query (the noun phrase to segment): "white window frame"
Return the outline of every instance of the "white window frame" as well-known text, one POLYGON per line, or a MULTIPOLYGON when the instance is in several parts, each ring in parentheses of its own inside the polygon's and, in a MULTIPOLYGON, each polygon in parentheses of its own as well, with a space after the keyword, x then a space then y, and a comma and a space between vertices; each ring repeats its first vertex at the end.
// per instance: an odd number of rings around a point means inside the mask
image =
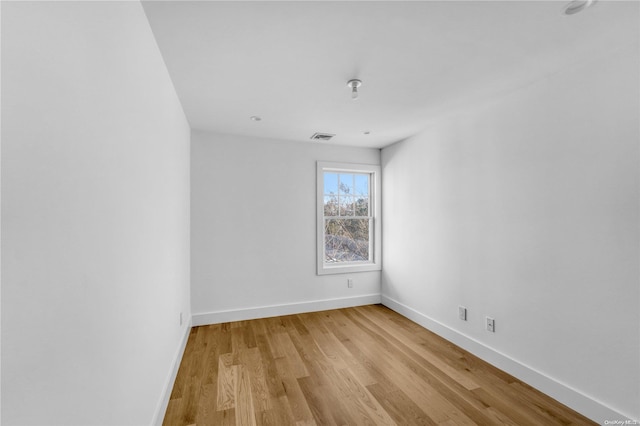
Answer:
POLYGON ((379 165, 375 165, 317 161, 317 220, 317 274, 322 275, 374 271, 381 271, 381 200, 380 196, 381 180, 381 169, 379 165), (371 175, 370 182, 369 207, 372 213, 372 219, 373 225, 370 229, 370 248, 371 260, 363 262, 345 262, 333 264, 325 263, 324 206, 324 172, 359 173, 365 173, 371 175))

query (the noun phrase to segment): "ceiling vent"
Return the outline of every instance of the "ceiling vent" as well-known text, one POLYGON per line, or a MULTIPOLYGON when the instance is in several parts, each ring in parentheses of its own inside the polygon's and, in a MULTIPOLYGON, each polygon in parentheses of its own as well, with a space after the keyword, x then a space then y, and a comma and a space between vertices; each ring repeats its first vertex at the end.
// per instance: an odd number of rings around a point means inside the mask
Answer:
POLYGON ((311 136, 312 141, 313 140, 316 140, 327 141, 331 140, 335 135, 334 134, 324 133, 316 133, 311 136))

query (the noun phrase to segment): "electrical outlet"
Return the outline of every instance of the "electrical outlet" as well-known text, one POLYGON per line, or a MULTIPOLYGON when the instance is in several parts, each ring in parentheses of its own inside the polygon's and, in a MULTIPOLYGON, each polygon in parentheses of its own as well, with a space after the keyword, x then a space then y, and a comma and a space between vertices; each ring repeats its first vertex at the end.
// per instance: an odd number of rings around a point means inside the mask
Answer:
POLYGON ((347 279, 347 284, 348 288, 353 288, 353 279, 347 279))
POLYGON ((487 316, 486 319, 486 330, 490 332, 495 332, 495 320, 492 318, 487 316))
POLYGON ((467 310, 465 307, 461 306, 459 306, 458 309, 458 316, 460 320, 467 321, 467 310))

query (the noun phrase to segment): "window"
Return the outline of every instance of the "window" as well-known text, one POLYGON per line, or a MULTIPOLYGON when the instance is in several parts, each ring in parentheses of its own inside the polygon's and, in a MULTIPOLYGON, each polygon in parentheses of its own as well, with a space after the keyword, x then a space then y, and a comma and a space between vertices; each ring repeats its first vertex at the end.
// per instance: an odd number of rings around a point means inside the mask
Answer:
POLYGON ((337 163, 317 162, 317 238, 318 242, 317 253, 317 271, 319 275, 341 273, 380 270, 380 211, 379 202, 380 166, 337 163))

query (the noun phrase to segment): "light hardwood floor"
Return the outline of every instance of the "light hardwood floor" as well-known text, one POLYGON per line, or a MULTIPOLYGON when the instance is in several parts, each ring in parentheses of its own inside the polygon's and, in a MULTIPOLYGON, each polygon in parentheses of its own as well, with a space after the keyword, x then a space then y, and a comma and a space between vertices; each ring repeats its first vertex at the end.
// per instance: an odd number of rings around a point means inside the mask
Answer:
POLYGON ((368 306, 197 327, 192 329, 164 419, 165 425, 488 425, 592 425, 596 424, 563 405, 383 306, 368 306))

